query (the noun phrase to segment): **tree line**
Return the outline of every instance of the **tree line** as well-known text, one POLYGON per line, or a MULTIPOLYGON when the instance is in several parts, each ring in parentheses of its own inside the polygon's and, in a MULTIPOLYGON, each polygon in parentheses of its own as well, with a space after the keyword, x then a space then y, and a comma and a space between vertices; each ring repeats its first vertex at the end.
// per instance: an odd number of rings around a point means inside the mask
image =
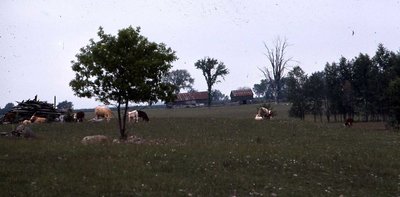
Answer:
POLYGON ((284 87, 287 98, 292 104, 289 115, 303 119, 306 114, 313 114, 315 122, 319 116, 321 122, 324 115, 327 121, 340 121, 349 117, 356 118, 360 121, 393 121, 398 124, 400 117, 400 52, 395 52, 387 50, 382 44, 379 44, 375 55, 371 57, 367 54, 362 53, 350 60, 342 56, 338 62, 326 63, 324 70, 313 73, 309 76, 298 66, 294 67, 288 74, 286 78, 284 87))

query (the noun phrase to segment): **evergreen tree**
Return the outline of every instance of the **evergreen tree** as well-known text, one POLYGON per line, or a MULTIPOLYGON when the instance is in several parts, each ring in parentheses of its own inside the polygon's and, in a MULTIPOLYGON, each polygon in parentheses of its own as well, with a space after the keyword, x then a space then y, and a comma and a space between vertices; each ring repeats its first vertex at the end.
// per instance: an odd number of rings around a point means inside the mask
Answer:
POLYGON ((358 57, 354 61, 353 65, 354 77, 354 81, 353 81, 356 99, 356 104, 358 111, 362 113, 364 121, 368 121, 371 114, 374 114, 376 109, 373 105, 375 98, 375 93, 373 93, 377 91, 377 71, 373 65, 371 60, 367 54, 362 54, 360 53, 358 57))
MULTIPOLYGON (((322 116, 322 110, 323 100, 325 96, 324 93, 325 88, 324 81, 324 73, 322 72, 315 72, 308 78, 304 86, 304 90, 307 102, 308 102, 309 109, 308 110, 312 113, 314 118, 314 123, 316 120, 316 118, 318 114, 321 118, 322 116)), ((321 120, 322 122, 322 117, 321 120)))
POLYGON ((304 86, 307 80, 307 77, 304 72, 299 66, 295 66, 288 74, 287 85, 288 95, 288 99, 292 104, 289 113, 290 116, 299 118, 303 120, 304 120, 305 116, 305 113, 308 107, 305 92, 304 86))
POLYGON ((341 57, 339 61, 339 68, 338 66, 339 73, 339 77, 338 81, 340 82, 341 87, 340 96, 341 102, 338 106, 338 110, 345 120, 347 116, 353 116, 354 114, 354 100, 353 83, 352 85, 353 78, 352 65, 346 58, 342 57, 341 57))
POLYGON ((336 63, 333 62, 332 64, 327 63, 324 70, 325 76, 325 81, 326 89, 329 91, 326 91, 326 105, 325 103, 326 114, 328 122, 330 121, 330 116, 332 115, 334 116, 334 120, 337 121, 337 115, 342 105, 341 87, 340 74, 339 69, 336 63))

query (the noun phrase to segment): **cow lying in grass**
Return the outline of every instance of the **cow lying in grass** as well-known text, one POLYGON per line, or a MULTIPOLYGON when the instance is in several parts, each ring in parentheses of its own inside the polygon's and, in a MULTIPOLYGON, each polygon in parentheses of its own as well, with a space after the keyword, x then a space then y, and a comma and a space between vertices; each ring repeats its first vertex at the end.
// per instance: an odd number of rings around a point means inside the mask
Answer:
POLYGON ((255 119, 256 120, 263 120, 263 117, 258 114, 256 114, 255 119))
POLYGON ((33 123, 43 123, 47 122, 47 118, 41 117, 34 115, 30 118, 30 122, 33 123))
POLYGON ((255 119, 256 120, 271 119, 273 115, 272 110, 268 109, 264 107, 260 107, 257 112, 255 119))

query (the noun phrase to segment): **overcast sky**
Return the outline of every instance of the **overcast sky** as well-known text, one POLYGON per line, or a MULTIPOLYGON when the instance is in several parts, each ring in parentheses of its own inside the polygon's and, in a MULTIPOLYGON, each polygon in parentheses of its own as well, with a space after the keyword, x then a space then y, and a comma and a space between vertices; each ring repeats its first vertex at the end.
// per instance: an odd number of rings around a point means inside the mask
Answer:
POLYGON ((206 82, 200 70, 195 69, 194 62, 207 56, 223 61, 231 73, 220 83, 213 87, 227 95, 234 89, 241 87, 252 87, 262 79, 264 75, 257 69, 268 65, 264 43, 271 47, 277 37, 286 38, 290 45, 287 49, 287 58, 292 57, 295 61, 291 62, 291 66, 299 65, 308 74, 322 70, 327 62, 338 61, 341 56, 351 59, 361 53, 366 53, 373 56, 380 42, 390 51, 400 51, 400 0, 296 0, 182 0, 160 0, 100 1, 70 0, 66 1, 48 0, 1 0, 0 8, 0 108, 4 107, 6 103, 31 99, 36 95, 43 101, 53 102, 53 97, 57 95, 57 103, 66 100, 73 102, 75 108, 89 108, 100 104, 93 99, 77 98, 68 84, 73 79, 75 74, 71 69, 71 62, 82 47, 88 44, 90 38, 96 39, 99 26, 103 26, 105 32, 115 35, 119 29, 140 26, 142 35, 146 36, 151 41, 162 42, 175 51, 179 60, 173 63, 173 69, 187 69, 195 80, 194 88, 200 91, 206 91, 206 82))

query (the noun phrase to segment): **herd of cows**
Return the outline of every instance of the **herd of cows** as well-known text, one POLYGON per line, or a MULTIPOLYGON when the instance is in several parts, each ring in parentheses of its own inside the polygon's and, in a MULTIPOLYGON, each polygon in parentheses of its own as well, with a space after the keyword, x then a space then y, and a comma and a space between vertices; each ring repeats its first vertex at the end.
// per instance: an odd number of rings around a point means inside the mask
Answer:
MULTIPOLYGON (((95 117, 91 119, 89 119, 89 121, 94 122, 100 122, 106 120, 107 122, 110 121, 113 116, 111 109, 106 106, 97 106, 94 111, 95 115, 95 117)), ((129 112, 128 113, 129 122, 133 121, 134 122, 138 122, 140 118, 144 121, 148 122, 149 118, 145 111, 138 110, 134 110, 129 112)), ((24 124, 39 123, 43 123, 50 122, 48 118, 48 117, 34 113, 30 118, 26 118, 21 121, 20 123, 24 124)), ((2 119, 2 124, 7 124, 14 123, 17 118, 17 114, 15 113, 6 113, 2 119)), ((85 118, 85 114, 82 110, 72 114, 72 121, 77 122, 83 122, 85 118)), ((67 122, 67 115, 65 114, 61 114, 53 121, 60 122, 67 122)))
MULTIPOLYGON (((108 123, 113 117, 113 113, 109 107, 105 106, 97 106, 94 111, 95 117, 87 121, 94 122, 100 122, 106 120, 108 123)), ((72 114, 72 120, 68 119, 66 114, 61 114, 53 121, 60 122, 71 122, 69 121, 78 122, 83 122, 85 119, 85 112, 79 111, 72 114)), ((149 121, 149 118, 145 111, 139 110, 135 110, 128 112, 128 122, 138 122, 140 119, 147 122, 149 121)), ((18 122, 23 124, 40 123, 52 122, 44 115, 35 113, 30 117, 25 118, 18 122)), ((256 117, 255 115, 255 120, 268 120, 272 118, 273 114, 272 110, 264 107, 260 107, 257 112, 256 117)), ((6 124, 15 123, 18 118, 16 113, 6 113, 2 119, 1 123, 6 124)))
MULTIPOLYGON (((8 132, 4 132, 0 133, 3 136, 7 136, 9 135, 17 137, 33 138, 37 136, 34 133, 28 125, 31 124, 37 124, 50 122, 47 117, 36 113, 35 113, 29 118, 24 118, 18 125, 14 131, 8 132)), ((100 122, 105 120, 109 122, 113 116, 111 109, 105 106, 99 106, 94 109, 95 117, 87 121, 92 122, 100 122)), ((137 123, 140 119, 141 120, 148 122, 149 118, 145 111, 138 110, 135 110, 128 112, 128 121, 137 123)), ((97 135, 95 136, 86 136, 82 142, 83 144, 87 144, 88 141, 93 142, 103 142, 109 138, 101 135, 97 135)), ((2 119, 2 124, 7 124, 14 123, 18 118, 18 114, 14 113, 7 113, 2 119)), ((85 118, 85 114, 82 110, 72 114, 73 122, 83 122, 85 118)), ((66 114, 61 114, 53 121, 60 122, 64 122, 67 118, 66 114)))
MULTIPOLYGON (((35 113, 28 119, 26 119, 21 122, 14 131, 10 132, 11 135, 19 137, 22 136, 28 138, 36 137, 32 130, 27 125, 32 124, 44 123, 49 122, 46 117, 40 116, 35 113)), ((94 111, 95 117, 87 121, 92 122, 98 122, 105 121, 109 122, 113 117, 113 113, 109 107, 103 106, 97 106, 94 111)), ((109 143, 112 140, 108 137, 103 135, 95 135, 91 136, 85 136, 81 141, 82 144, 109 143)), ((150 120, 146 112, 139 110, 134 110, 129 112, 128 113, 128 121, 131 122, 137 123, 140 119, 147 122, 150 120)), ((255 116, 255 120, 271 120, 274 114, 272 110, 265 107, 259 107, 255 116)), ((78 122, 83 122, 85 119, 85 114, 83 111, 79 111, 73 114, 73 121, 78 122)), ((129 143, 135 143, 138 141, 135 136, 131 136, 124 142, 129 143)), ((65 114, 61 114, 55 121, 61 122, 65 122, 65 114)), ((345 126, 350 127, 353 123, 353 118, 348 118, 345 123, 345 126)), ((3 119, 3 124, 8 122, 4 122, 4 120, 10 120, 13 118, 6 115, 3 119)), ((111 142, 116 143, 120 143, 123 142, 119 139, 115 139, 111 142)), ((1 133, 1 135, 8 135, 8 133, 1 133)))
MULTIPOLYGON (((113 114, 111 110, 108 107, 104 106, 99 106, 95 108, 95 117, 89 121, 101 121, 105 119, 105 120, 110 121, 110 120, 113 116, 113 114)), ((139 118, 147 122, 149 121, 149 118, 145 111, 138 110, 135 110, 128 112, 128 120, 129 122, 133 121, 134 122, 138 122, 139 120, 139 118)), ((77 115, 78 117, 78 113, 79 113, 78 111, 77 115)))

